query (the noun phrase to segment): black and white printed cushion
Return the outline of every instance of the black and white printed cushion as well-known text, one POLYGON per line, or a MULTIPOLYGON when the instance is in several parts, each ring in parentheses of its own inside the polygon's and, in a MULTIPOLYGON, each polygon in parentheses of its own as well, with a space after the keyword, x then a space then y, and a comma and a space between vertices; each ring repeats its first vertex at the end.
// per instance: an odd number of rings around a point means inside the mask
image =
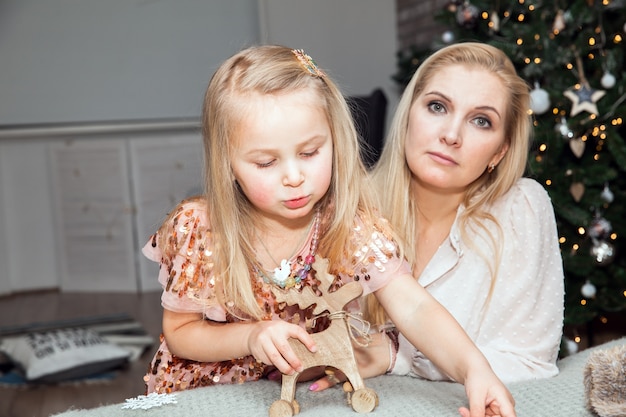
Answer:
POLYGON ((12 336, 3 337, 0 341, 0 351, 10 359, 23 373, 26 380, 33 382, 58 382, 81 378, 107 371, 118 367, 127 362, 131 353, 127 350, 109 342, 95 331, 85 328, 67 328, 40 332, 33 332, 12 336))

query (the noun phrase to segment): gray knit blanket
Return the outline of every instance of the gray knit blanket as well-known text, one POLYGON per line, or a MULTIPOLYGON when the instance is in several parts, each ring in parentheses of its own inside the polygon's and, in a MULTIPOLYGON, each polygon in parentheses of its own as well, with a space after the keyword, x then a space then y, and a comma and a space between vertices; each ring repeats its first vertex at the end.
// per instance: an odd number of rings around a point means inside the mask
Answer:
MULTIPOLYGON (((119 404, 108 405, 88 410, 71 410, 55 415, 59 417, 146 417, 233 416, 237 417, 266 416, 272 403, 280 398, 281 383, 266 380, 238 385, 221 385, 185 391, 151 400, 141 396, 119 404), (148 405, 154 405, 148 409, 139 408, 148 405)), ((590 352, 597 349, 604 349, 621 344, 626 344, 626 337, 569 356, 559 361, 560 373, 553 378, 513 383, 508 386, 516 401, 517 417, 595 417, 585 406, 585 390, 583 382, 583 371, 590 352)), ((385 375, 365 380, 365 385, 377 392, 379 403, 369 416, 415 417, 458 416, 457 408, 467 405, 464 387, 458 383, 426 381, 406 376, 385 375)), ((346 395, 339 386, 318 393, 308 392, 308 383, 299 383, 296 392, 296 399, 300 406, 299 417, 320 416, 327 417, 359 415, 347 403, 346 395)))

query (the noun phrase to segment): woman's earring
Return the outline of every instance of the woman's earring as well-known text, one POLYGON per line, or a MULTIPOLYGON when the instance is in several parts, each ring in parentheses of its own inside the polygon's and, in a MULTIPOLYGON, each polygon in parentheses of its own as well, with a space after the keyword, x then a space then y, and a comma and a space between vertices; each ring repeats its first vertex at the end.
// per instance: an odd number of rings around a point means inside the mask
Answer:
POLYGON ((492 173, 495 168, 495 164, 494 163, 490 163, 487 169, 488 174, 489 173, 492 173))

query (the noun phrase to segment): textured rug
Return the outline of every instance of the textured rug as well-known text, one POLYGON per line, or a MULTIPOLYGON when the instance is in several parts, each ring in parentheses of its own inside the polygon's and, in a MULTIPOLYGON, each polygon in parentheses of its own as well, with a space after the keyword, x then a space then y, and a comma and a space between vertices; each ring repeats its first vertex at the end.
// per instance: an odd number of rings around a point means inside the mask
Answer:
MULTIPOLYGON (((280 398, 280 383, 264 380, 240 385, 223 385, 197 389, 159 396, 142 396, 128 400, 124 403, 108 405, 89 410, 69 410, 55 417, 64 417, 161 417, 216 416, 226 415, 235 417, 266 416, 272 403, 280 398)), ((508 385, 516 401, 517 417, 595 417, 586 407, 583 380, 583 370, 590 352, 626 343, 626 337, 615 341, 576 353, 559 361, 560 374, 552 378, 514 383, 508 385)), ((385 375, 366 380, 366 386, 376 391, 380 403, 369 415, 375 416, 408 417, 458 416, 457 408, 467 404, 463 386, 455 383, 425 381, 409 377, 385 375)), ((359 415, 347 404, 345 395, 339 387, 316 393, 308 392, 306 382, 297 386, 296 399, 300 406, 299 417, 314 416, 334 417, 359 415)))

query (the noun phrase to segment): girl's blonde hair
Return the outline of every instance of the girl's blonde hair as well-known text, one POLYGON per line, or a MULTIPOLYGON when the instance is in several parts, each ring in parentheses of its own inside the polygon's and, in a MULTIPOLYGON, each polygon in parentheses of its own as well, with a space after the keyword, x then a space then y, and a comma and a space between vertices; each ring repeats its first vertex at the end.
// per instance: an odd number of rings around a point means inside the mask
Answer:
MULTIPOLYGON (((504 116, 505 140, 510 148, 493 172, 486 171, 467 188, 462 203, 466 208, 459 219, 462 238, 470 247, 473 242, 468 232, 476 228, 481 229, 487 233, 493 245, 494 252, 499 254, 496 238, 487 231, 485 222, 493 222, 500 229, 497 221, 485 209, 510 190, 517 180, 522 177, 527 166, 527 158, 532 136, 532 121, 529 111, 530 107, 529 86, 517 73, 510 59, 498 48, 483 43, 470 42, 450 45, 435 52, 420 65, 404 91, 395 114, 379 161, 372 172, 375 185, 379 192, 380 207, 407 247, 405 252, 410 264, 415 267, 415 250, 417 243, 416 203, 410 193, 411 172, 406 160, 405 145, 407 139, 410 107, 440 69, 455 65, 486 70, 500 78, 508 99, 508 106, 504 116)), ((500 255, 495 260, 485 259, 490 267, 492 275, 491 280, 493 289, 500 255)), ((380 313, 374 308, 370 313, 382 320, 380 313)))
POLYGON ((249 47, 226 60, 217 70, 211 79, 204 100, 202 123, 205 154, 205 193, 214 245, 213 270, 221 303, 229 312, 238 316, 259 319, 265 316, 254 295, 251 279, 255 256, 251 243, 254 235, 255 221, 251 204, 236 183, 230 161, 237 129, 252 107, 248 106, 252 95, 282 95, 309 89, 323 108, 330 126, 333 143, 333 169, 331 182, 328 192, 318 204, 326 219, 318 247, 318 255, 330 259, 330 266, 338 264, 349 246, 350 232, 358 212, 365 213, 365 220, 372 215, 372 197, 364 186, 366 171, 360 159, 357 133, 344 97, 334 82, 324 72, 315 73, 300 62, 292 49, 276 45, 249 47))

